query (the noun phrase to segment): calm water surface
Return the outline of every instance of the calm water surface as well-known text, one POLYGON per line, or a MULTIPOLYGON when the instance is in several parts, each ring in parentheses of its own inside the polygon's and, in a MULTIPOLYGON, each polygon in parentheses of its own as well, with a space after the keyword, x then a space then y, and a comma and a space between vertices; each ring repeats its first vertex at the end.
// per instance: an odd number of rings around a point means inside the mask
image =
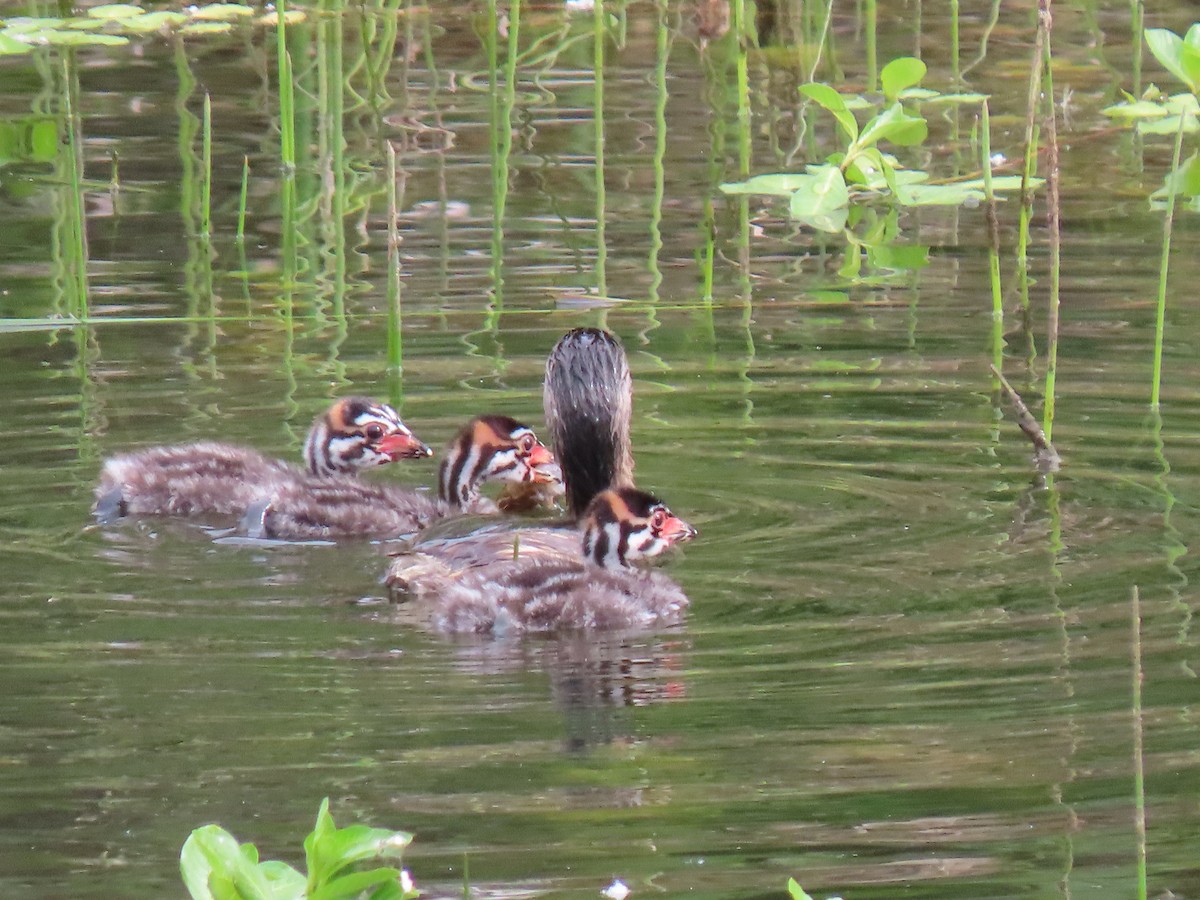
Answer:
MULTIPOLYGON (((729 37, 702 44, 690 6, 670 6, 661 43, 654 3, 632 3, 606 52, 602 178, 598 181, 591 17, 543 4, 524 9, 520 46, 533 47, 512 97, 489 94, 485 11, 454 5, 322 17, 292 31, 301 155, 294 208, 280 199, 272 33, 255 26, 185 43, 157 35, 120 47, 0 59, 0 125, 56 122, 60 150, 0 160, 0 622, 0 896, 50 898, 183 896, 176 856, 191 828, 213 821, 293 864, 322 796, 338 818, 415 831, 408 866, 431 897, 460 894, 464 858, 478 897, 592 896, 618 876, 640 896, 780 897, 789 874, 821 897, 1132 897, 1136 881, 1131 593, 1140 591, 1149 894, 1200 897, 1200 732, 1191 545, 1200 533, 1200 314, 1190 302, 1200 273, 1196 214, 1176 220, 1161 417, 1148 413, 1161 217, 1145 203, 1170 161, 1165 141, 1135 142, 1098 113, 1131 83, 1128 4, 1056 4, 1056 90, 1070 90, 1063 131, 1064 248, 1056 439, 1066 464, 1045 479, 990 380, 992 320, 983 211, 926 209, 902 217, 900 245, 930 247, 926 268, 840 274, 848 244, 789 225, 783 203, 723 197, 716 185, 738 177, 737 73, 729 37), (702 530, 668 566, 695 604, 685 626, 655 635, 452 641, 429 633, 382 598, 383 548, 243 544, 191 523, 145 521, 98 529, 90 521, 91 491, 102 457, 129 447, 218 437, 294 458, 311 417, 334 396, 355 392, 391 397, 424 440, 441 445, 470 414, 498 410, 539 424, 544 355, 567 327, 603 323, 623 337, 633 364, 638 477, 702 530), (388 376, 387 141, 397 149, 404 378, 388 376), (67 95, 79 117, 86 224, 85 283, 72 261, 67 95), (213 98, 214 234, 209 250, 198 237, 199 118, 205 88, 213 98), (243 156, 252 167, 245 256, 233 241, 243 156), (399 24, 395 53, 364 51, 382 45, 388 20, 399 24), (86 325, 67 317, 85 291, 86 325)), ((749 67, 753 172, 781 171, 833 150, 826 122, 798 135, 795 88, 807 67, 799 9, 763 7, 749 67)), ((968 86, 993 93, 993 150, 1018 158, 1031 15, 1006 3, 968 86)), ((1045 362, 1046 238, 1038 208, 1032 312, 1023 321, 1013 284, 1016 203, 1002 209, 1007 374, 1038 408, 1045 362)), ((881 58, 922 50, 933 87, 949 87, 949 24, 938 4, 880 3, 881 58)), ((942 177, 974 170, 973 114, 930 109, 931 141, 905 159, 942 177)), ((850 4, 836 4, 834 62, 850 87, 864 80, 863 42, 850 4)), ((963 63, 977 56, 990 5, 964 2, 963 63)), ((1193 8, 1150 3, 1149 24, 1185 29, 1193 8)), ((427 486, 435 467, 413 462, 376 476, 427 486)))

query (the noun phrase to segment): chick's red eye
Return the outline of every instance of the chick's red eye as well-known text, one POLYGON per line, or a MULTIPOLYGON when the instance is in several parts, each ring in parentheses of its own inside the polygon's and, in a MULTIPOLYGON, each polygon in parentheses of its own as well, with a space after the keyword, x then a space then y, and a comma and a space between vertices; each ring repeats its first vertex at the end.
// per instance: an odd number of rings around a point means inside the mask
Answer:
POLYGON ((526 434, 521 441, 521 449, 523 453, 527 455, 532 453, 536 442, 534 436, 530 434, 526 434))
POLYGON ((384 431, 382 427, 378 424, 372 423, 365 430, 366 437, 371 441, 377 441, 382 438, 384 431))
POLYGON ((667 511, 663 507, 658 507, 653 512, 651 518, 651 525, 656 531, 661 529, 665 525, 668 515, 667 511))

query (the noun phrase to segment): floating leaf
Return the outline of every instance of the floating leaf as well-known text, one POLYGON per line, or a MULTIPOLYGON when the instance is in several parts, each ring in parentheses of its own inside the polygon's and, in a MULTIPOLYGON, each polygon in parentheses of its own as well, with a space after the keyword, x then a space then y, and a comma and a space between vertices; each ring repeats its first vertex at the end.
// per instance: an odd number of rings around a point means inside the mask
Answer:
MULTIPOLYGON (((290 25, 304 23, 307 18, 303 11, 290 9, 285 12, 284 19, 286 24, 290 25)), ((265 14, 256 20, 258 24, 270 27, 278 25, 278 14, 276 10, 265 14)))
POLYGON ((819 230, 835 233, 843 229, 848 215, 849 194, 843 174, 838 166, 828 165, 821 167, 810 167, 815 170, 805 182, 800 185, 792 195, 789 207, 791 217, 819 230))
POLYGON ((22 54, 30 52, 32 48, 28 43, 17 39, 4 32, 0 32, 0 55, 22 54))
POLYGON ((181 13, 170 11, 160 11, 142 15, 132 19, 122 19, 119 24, 125 29, 137 33, 145 33, 178 27, 188 21, 187 17, 181 13))
POLYGON ((800 86, 799 91, 833 114, 851 142, 857 141, 859 134, 858 124, 853 115, 847 108, 844 100, 831 86, 821 83, 810 83, 800 86))
POLYGON ((1139 100, 1112 105, 1101 110, 1102 114, 1112 118, 1119 118, 1131 120, 1161 118, 1168 115, 1168 111, 1163 104, 1146 100, 1139 100))
MULTIPOLYGON (((990 95, 976 92, 964 92, 966 93, 944 94, 939 94, 926 100, 925 103, 938 104, 979 104, 988 99, 990 95)), ((908 99, 908 92, 901 93, 901 99, 908 99)))
POLYGON ((228 3, 218 3, 197 7, 190 13, 193 19, 208 21, 232 21, 240 18, 252 16, 257 12, 251 7, 240 4, 228 3))
POLYGON ((1178 115, 1170 115, 1163 118, 1150 120, 1142 120, 1137 123, 1137 131, 1142 134, 1163 135, 1175 135, 1180 129, 1180 119, 1184 118, 1183 131, 1188 134, 1195 133, 1199 129, 1196 116, 1189 114, 1182 117, 1178 115))
POLYGON ((63 23, 61 19, 41 17, 17 17, 10 19, 4 20, 4 32, 11 34, 29 33, 58 28, 63 23))
POLYGON ((814 900, 808 893, 807 894, 794 878, 789 878, 787 885, 787 889, 792 900, 814 900))
POLYGON ((901 185, 898 192, 898 198, 904 206, 919 206, 942 205, 952 206, 963 205, 976 205, 985 199, 985 193, 981 189, 965 188, 955 184, 947 185, 938 185, 918 184, 916 185, 901 185))
POLYGON ((129 39, 123 36, 79 31, 49 29, 29 34, 30 38, 38 43, 56 46, 115 46, 129 44, 129 39))
POLYGON ((884 66, 880 74, 880 80, 884 96, 890 101, 895 101, 901 91, 915 86, 923 79, 927 71, 925 63, 916 57, 900 57, 892 60, 884 66))
POLYGON ((853 95, 842 95, 846 109, 852 111, 873 110, 875 105, 858 93, 853 95))
POLYGON ((796 173, 782 173, 755 176, 743 182, 720 184, 720 190, 725 194, 760 194, 776 196, 790 196, 801 184, 810 179, 811 175, 796 173))
POLYGON ((115 20, 131 18, 145 14, 145 10, 140 7, 130 4, 107 4, 88 9, 87 14, 90 18, 115 20))
POLYGON ((180 29, 180 33, 186 36, 193 36, 219 34, 225 34, 231 32, 233 28, 232 24, 228 22, 205 21, 203 22, 193 22, 186 25, 180 29))
POLYGON ((911 87, 903 90, 898 93, 894 99, 917 101, 928 101, 943 96, 937 91, 929 88, 911 87))
MULTIPOLYGON (((991 180, 992 188, 996 192, 1006 191, 1021 190, 1022 176, 1016 175, 1008 175, 1006 176, 993 176, 991 180)), ((985 182, 982 178, 953 182, 951 186, 983 190, 985 182)), ((1029 182, 1030 189, 1035 189, 1046 183, 1044 178, 1030 177, 1029 182)))

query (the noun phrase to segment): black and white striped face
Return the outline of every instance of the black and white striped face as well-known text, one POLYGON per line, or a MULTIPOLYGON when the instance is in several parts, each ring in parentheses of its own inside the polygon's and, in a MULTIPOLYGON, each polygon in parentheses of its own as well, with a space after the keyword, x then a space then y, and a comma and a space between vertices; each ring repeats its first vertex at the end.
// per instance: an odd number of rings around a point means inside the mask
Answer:
POLYGON ((401 459, 423 458, 432 455, 431 449, 415 437, 392 407, 360 396, 337 400, 327 411, 315 420, 305 444, 304 457, 310 472, 319 475, 354 472, 358 470, 382 465, 401 459))
POLYGON ((551 453, 537 438, 532 429, 508 417, 495 415, 485 415, 472 419, 449 446, 441 466, 439 478, 439 494, 442 499, 458 506, 467 506, 478 494, 480 485, 489 480, 515 482, 550 483, 561 479, 551 453))
POLYGON ((584 516, 583 555, 602 567, 609 568, 627 567, 634 561, 659 555, 675 544, 692 539, 697 533, 695 528, 672 514, 664 504, 652 495, 634 488, 617 488, 601 492, 589 505, 584 516))

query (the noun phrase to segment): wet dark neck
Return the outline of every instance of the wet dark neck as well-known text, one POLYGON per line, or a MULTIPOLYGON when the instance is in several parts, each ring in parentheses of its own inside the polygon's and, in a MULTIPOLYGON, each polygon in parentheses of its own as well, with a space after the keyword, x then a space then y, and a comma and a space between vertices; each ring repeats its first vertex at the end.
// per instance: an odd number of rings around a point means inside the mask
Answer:
POLYGON ((544 391, 544 404, 555 452, 562 470, 569 514, 578 519, 596 495, 609 487, 631 484, 633 466, 629 433, 632 398, 631 380, 624 349, 614 336, 598 329, 576 329, 559 341, 547 361, 544 391))

